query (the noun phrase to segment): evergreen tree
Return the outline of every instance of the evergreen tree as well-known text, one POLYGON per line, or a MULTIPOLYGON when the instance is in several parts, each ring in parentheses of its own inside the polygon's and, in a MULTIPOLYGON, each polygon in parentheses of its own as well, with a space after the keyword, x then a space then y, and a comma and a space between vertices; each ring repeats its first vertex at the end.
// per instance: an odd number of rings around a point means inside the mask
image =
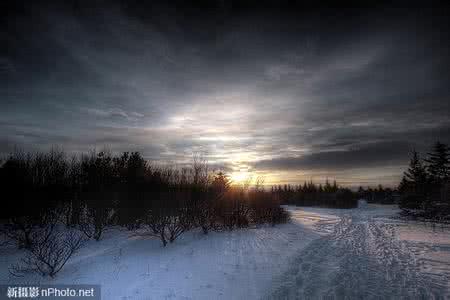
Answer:
POLYGON ((338 190, 338 188, 336 180, 334 180, 333 183, 332 190, 333 192, 337 192, 338 190))
POLYGON ((329 182, 328 178, 327 178, 325 183, 324 190, 325 192, 330 193, 332 192, 332 188, 329 182))
POLYGON ((404 194, 407 193, 408 185, 408 181, 404 175, 397 189, 400 194, 404 194))
POLYGON ((361 195, 364 193, 364 190, 362 186, 359 186, 358 190, 358 194, 361 195))
POLYGON ((427 175, 426 170, 421 161, 417 152, 413 150, 413 157, 411 158, 408 170, 404 174, 404 180, 409 191, 413 192, 417 194, 422 194, 422 193, 427 181, 427 175))
POLYGON ((422 208, 426 202, 427 198, 426 190, 427 192, 427 175, 426 170, 421 161, 417 152, 413 150, 413 155, 410 161, 408 170, 404 172, 404 176, 400 185, 399 189, 403 195, 401 203, 400 203, 403 208, 413 208, 415 209, 422 208))
POLYGON ((448 146, 438 141, 434 146, 431 153, 428 153, 428 158, 425 160, 427 164, 427 170, 430 176, 430 179, 435 183, 440 184, 450 179, 450 150, 448 146))
POLYGON ((212 188, 221 196, 222 196, 224 192, 230 188, 232 182, 226 174, 222 172, 220 172, 215 175, 215 176, 212 183, 212 188))
POLYGON ((323 191, 323 189, 322 184, 319 184, 318 191, 320 193, 324 192, 323 191))

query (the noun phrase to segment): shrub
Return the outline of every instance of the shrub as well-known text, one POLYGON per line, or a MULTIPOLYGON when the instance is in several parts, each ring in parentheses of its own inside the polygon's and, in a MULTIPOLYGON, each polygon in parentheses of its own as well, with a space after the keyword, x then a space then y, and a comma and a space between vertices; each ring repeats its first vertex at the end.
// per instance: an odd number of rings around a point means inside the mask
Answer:
POLYGON ((252 222, 258 224, 269 223, 273 225, 280 223, 286 223, 289 219, 289 214, 279 205, 279 201, 275 198, 269 193, 262 190, 255 190, 250 192, 249 196, 251 203, 251 218, 252 222))
POLYGON ((33 232, 31 246, 27 248, 25 257, 21 259, 19 263, 11 267, 10 272, 16 276, 22 276, 27 273, 31 272, 41 274, 39 275, 54 277, 64 266, 70 258, 78 249, 82 247, 84 240, 79 232, 73 229, 60 228, 54 223, 43 225, 33 232))
POLYGON ((183 233, 192 227, 192 219, 188 214, 189 211, 186 206, 186 202, 180 197, 181 195, 175 191, 169 191, 160 195, 161 198, 153 199, 151 208, 147 213, 146 217, 142 221, 149 231, 150 235, 158 237, 161 241, 164 247, 166 246, 168 242, 172 243, 183 233))
POLYGON ((223 196, 217 203, 215 210, 215 216, 217 220, 218 228, 222 227, 223 228, 228 230, 232 230, 235 228, 240 228, 247 227, 250 223, 249 219, 250 215, 250 207, 248 202, 244 191, 239 188, 231 187, 223 196))
POLYGON ((271 219, 270 223, 274 226, 276 224, 285 223, 289 222, 290 218, 290 216, 289 212, 284 209, 283 208, 278 206, 279 207, 273 207, 270 212, 271 214, 271 219))
POLYGON ((32 233, 36 226, 36 225, 30 216, 19 216, 17 217, 10 218, 8 222, 2 226, 1 231, 8 239, 13 241, 17 244, 18 248, 30 248, 32 244, 32 233))

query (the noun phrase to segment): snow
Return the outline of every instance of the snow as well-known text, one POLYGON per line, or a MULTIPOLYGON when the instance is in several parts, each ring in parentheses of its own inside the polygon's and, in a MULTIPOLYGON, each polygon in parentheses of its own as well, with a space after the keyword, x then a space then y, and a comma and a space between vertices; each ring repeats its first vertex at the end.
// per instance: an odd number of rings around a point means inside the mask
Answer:
POLYGON ((206 236, 195 230, 183 235, 164 249, 159 240, 149 237, 144 237, 119 228, 111 229, 100 242, 91 241, 74 256, 60 273, 53 279, 32 275, 22 278, 11 277, 7 268, 24 254, 11 246, 0 250, 0 284, 36 283, 47 284, 101 284, 103 299, 206 299, 319 298, 329 297, 346 298, 443 298, 450 295, 450 228, 402 220, 397 217, 398 209, 392 205, 365 204, 356 209, 336 209, 288 207, 292 215, 292 223, 274 226, 264 226, 227 232, 212 232, 206 236))
POLYGON ((6 284, 28 282, 47 284, 100 284, 102 288, 102 298, 107 299, 209 299, 213 298, 224 299, 247 299, 259 298, 266 294, 274 276, 280 276, 288 266, 289 259, 318 236, 293 223, 274 226, 265 226, 228 232, 212 232, 206 236, 198 231, 189 232, 164 248, 158 239, 139 236, 125 230, 116 229, 108 231, 104 239, 99 242, 92 241, 72 258, 65 267, 53 280, 30 275, 26 278, 16 278, 8 275, 8 266, 17 260, 20 255, 16 249, 10 248, 2 251, 0 262, 0 284, 6 284))
POLYGON ((450 228, 442 225, 432 226, 416 222, 408 222, 397 218, 398 209, 392 205, 379 205, 367 204, 357 209, 345 210, 337 210, 310 208, 298 209, 293 212, 300 216, 311 214, 315 216, 325 216, 317 221, 315 227, 327 232, 322 238, 315 240, 299 253, 295 262, 275 283, 269 298, 296 299, 315 299, 332 298, 365 299, 442 298, 450 296, 450 228), (334 219, 329 216, 334 215, 334 219))
POLYGON ((368 204, 366 200, 364 199, 359 199, 358 202, 358 208, 362 209, 366 209, 368 204))

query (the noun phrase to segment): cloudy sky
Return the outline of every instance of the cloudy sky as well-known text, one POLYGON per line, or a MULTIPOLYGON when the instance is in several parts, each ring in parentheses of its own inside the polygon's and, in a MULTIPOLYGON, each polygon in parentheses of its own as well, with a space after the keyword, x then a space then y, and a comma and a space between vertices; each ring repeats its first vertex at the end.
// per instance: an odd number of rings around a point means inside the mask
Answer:
POLYGON ((409 6, 405 3, 347 8, 342 7, 293 4, 240 1, 210 1, 184 2, 153 1, 144 6, 138 1, 64 1, 13 1, 2 5, 0 64, 0 152, 6 154, 16 147, 28 150, 43 150, 58 146, 75 153, 106 147, 113 151, 139 151, 149 160, 174 164, 188 163, 194 154, 202 154, 209 162, 225 167, 236 181, 249 176, 264 176, 266 184, 335 179, 343 185, 396 185, 413 148, 424 152, 436 140, 450 142, 450 76, 448 7, 427 1, 427 7, 409 6))

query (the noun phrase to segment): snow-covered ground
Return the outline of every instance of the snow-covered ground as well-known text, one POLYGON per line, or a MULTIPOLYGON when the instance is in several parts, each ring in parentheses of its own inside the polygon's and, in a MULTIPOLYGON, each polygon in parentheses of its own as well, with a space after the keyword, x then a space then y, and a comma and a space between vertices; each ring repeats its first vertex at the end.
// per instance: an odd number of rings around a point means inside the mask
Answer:
POLYGON ((412 299, 428 299, 432 298, 445 299, 450 296, 450 228, 439 225, 435 226, 401 220, 397 216, 396 206, 376 205, 367 205, 362 209, 340 210, 305 208, 294 210, 294 220, 317 219, 312 226, 323 233, 323 237, 315 240, 301 251, 286 273, 275 282, 273 292, 266 298, 299 299, 412 299))
POLYGON ((450 228, 403 221, 396 217, 397 211, 396 206, 367 205, 361 208, 348 210, 288 207, 292 214, 292 223, 274 226, 265 226, 228 232, 214 232, 206 236, 197 231, 189 232, 165 248, 154 238, 137 236, 125 230, 115 229, 108 232, 101 242, 91 241, 74 256, 60 273, 53 279, 30 275, 24 278, 12 277, 8 271, 8 266, 24 254, 13 247, 0 249, 0 284, 28 283, 57 284, 101 284, 103 299, 268 299, 365 298, 450 298, 450 228))

